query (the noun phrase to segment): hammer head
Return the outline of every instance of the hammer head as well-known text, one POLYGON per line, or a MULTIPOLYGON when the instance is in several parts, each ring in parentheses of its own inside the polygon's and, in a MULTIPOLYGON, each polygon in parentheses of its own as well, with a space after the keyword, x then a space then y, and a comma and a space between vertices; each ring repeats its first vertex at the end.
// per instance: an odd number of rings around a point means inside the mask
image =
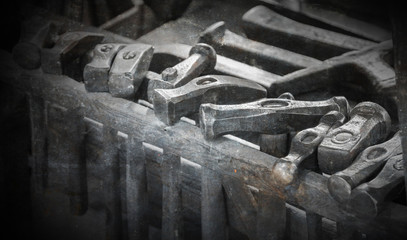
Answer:
POLYGON ((178 88, 170 89, 156 89, 154 94, 153 101, 156 116, 162 121, 169 125, 173 125, 180 117, 185 116, 189 114, 198 112, 200 105, 204 103, 215 103, 219 104, 236 103, 240 103, 265 97, 267 93, 263 87, 257 84, 238 78, 229 76, 217 75, 208 75, 194 79, 188 83, 178 88))

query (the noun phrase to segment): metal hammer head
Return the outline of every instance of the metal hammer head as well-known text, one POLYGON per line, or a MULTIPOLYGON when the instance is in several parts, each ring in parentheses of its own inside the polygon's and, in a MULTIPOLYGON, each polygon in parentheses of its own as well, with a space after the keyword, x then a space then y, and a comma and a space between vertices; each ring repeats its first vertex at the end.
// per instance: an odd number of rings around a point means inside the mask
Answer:
POLYGON ((348 105, 347 100, 343 97, 336 97, 322 101, 302 101, 279 98, 272 98, 264 99, 253 102, 235 105, 225 105, 223 106, 211 104, 204 104, 201 106, 200 115, 201 128, 206 139, 212 139, 220 135, 234 132, 245 131, 272 134, 277 134, 286 133, 291 130, 301 130, 317 125, 322 116, 331 111, 338 111, 346 116, 348 111, 348 105))
POLYGON ((340 127, 329 132, 328 134, 321 144, 318 149, 318 163, 321 170, 326 173, 331 174, 342 170, 349 166, 357 155, 365 148, 371 145, 379 142, 385 139, 390 129, 391 120, 386 110, 376 103, 368 102, 362 102, 353 108, 350 114, 351 119, 347 123, 340 127))
POLYGON ((235 77, 220 75, 207 75, 193 80, 181 87, 173 89, 156 89, 153 99, 155 114, 160 120, 169 125, 173 125, 180 117, 193 113, 198 112, 199 108, 202 103, 216 103, 220 104, 233 103, 239 103, 262 98, 266 96, 266 90, 260 85, 235 77))
POLYGON ((273 173, 272 179, 280 186, 286 186, 292 183, 295 179, 298 174, 298 169, 300 164, 311 155, 316 152, 318 146, 321 142, 327 133, 330 129, 335 128, 344 123, 345 117, 342 113, 335 111, 331 111, 322 117, 319 124, 316 127, 303 130, 296 134, 292 141, 290 151, 288 155, 277 162, 273 167, 273 173))

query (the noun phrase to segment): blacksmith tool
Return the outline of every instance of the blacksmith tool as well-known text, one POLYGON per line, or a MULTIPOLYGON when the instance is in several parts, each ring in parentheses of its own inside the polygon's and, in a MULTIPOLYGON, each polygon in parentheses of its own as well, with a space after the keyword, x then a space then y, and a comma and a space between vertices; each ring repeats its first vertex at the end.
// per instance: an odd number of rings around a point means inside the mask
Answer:
POLYGON ((193 79, 200 76, 203 73, 209 73, 213 71, 216 64, 216 53, 214 49, 210 46, 203 43, 199 43, 192 47, 189 53, 189 57, 184 60, 176 65, 172 67, 167 68, 161 73, 161 77, 159 78, 150 79, 148 86, 148 98, 151 103, 153 100, 154 89, 170 89, 179 87, 187 83, 193 79))
POLYGON ((83 56, 87 52, 95 47, 95 45, 99 43, 103 40, 104 36, 100 34, 89 32, 67 32, 60 36, 53 48, 43 48, 41 56, 42 67, 43 73, 56 74, 60 75, 63 74, 67 75, 67 69, 72 62, 76 59, 83 56))
POLYGON ((109 91, 108 82, 109 76, 109 72, 113 61, 118 51, 122 49, 126 45, 122 44, 118 44, 108 43, 106 44, 99 44, 94 48, 93 53, 92 61, 85 66, 83 74, 84 83, 87 91, 92 92, 105 92, 109 91))
MULTIPOLYGON (((260 134, 258 141, 259 143, 260 149, 261 151, 269 154, 276 157, 283 157, 287 155, 289 140, 289 133, 284 133, 280 134, 273 135, 267 134, 260 134)), ((280 95, 278 98, 294 100, 294 96, 290 93, 287 92, 280 95)))
POLYGON ((117 53, 113 63, 110 70, 108 83, 109 91, 114 97, 118 97, 128 99, 134 98, 135 94, 142 82, 146 74, 153 56, 154 48, 150 45, 138 43, 136 44, 130 44, 123 48, 117 53))
POLYGON ((275 98, 263 99, 249 103, 230 105, 203 104, 200 109, 200 125, 203 133, 206 139, 212 139, 225 134, 235 132, 254 132, 272 134, 277 134, 286 133, 290 131, 297 131, 316 126, 322 116, 331 111, 337 111, 341 113, 345 116, 348 116, 349 107, 348 102, 345 97, 335 97, 322 101, 302 101, 287 99, 275 98))
POLYGON ((318 148, 318 163, 321 171, 325 173, 330 174, 343 170, 348 167, 359 153, 369 146, 380 142, 386 139, 390 129, 391 121, 390 117, 385 109, 376 103, 368 102, 362 102, 355 106, 350 113, 350 120, 344 125, 329 132, 318 148))
POLYGON ((181 117, 193 113, 198 112, 199 108, 202 103, 215 103, 219 104, 232 103, 239 103, 251 101, 266 97, 267 93, 263 87, 255 83, 235 77, 220 75, 207 75, 202 77, 196 78, 181 87, 172 89, 156 89, 153 97, 153 101, 156 117, 168 125, 172 125, 181 117))
POLYGON ((248 39, 230 31, 226 27, 224 22, 217 22, 209 27, 201 33, 199 41, 209 44, 214 47, 218 54, 228 57, 276 74, 284 75, 294 71, 322 63, 319 60, 276 47, 248 39))
POLYGON ((370 41, 357 38, 331 31, 304 24, 285 17, 263 6, 256 6, 245 13, 242 19, 244 24, 243 26, 248 37, 274 46, 279 47, 302 54, 322 60, 337 56, 349 51, 355 50, 374 45, 375 43, 370 41))
POLYGON ((328 183, 328 188, 330 193, 333 198, 342 203, 346 202, 349 198, 353 189, 369 178, 374 174, 391 158, 402 153, 401 141, 399 131, 391 139, 383 143, 368 147, 360 154, 358 156, 351 166, 342 171, 336 173, 329 178, 328 183))
POLYGON ((372 180, 359 186, 353 190, 350 199, 349 205, 354 211, 357 215, 363 218, 372 218, 376 216, 382 209, 384 205, 385 200, 389 200, 395 195, 391 192, 396 190, 398 186, 402 184, 404 179, 404 170, 403 159, 402 154, 391 157, 387 162, 384 167, 378 175, 372 180))
POLYGON ((330 129, 333 129, 338 127, 344 123, 346 118, 342 113, 336 111, 332 111, 321 117, 319 124, 315 127, 303 130, 296 134, 291 143, 290 151, 288 155, 275 163, 272 172, 272 177, 278 186, 286 186, 292 183, 297 175, 299 166, 301 163, 316 152, 317 148, 324 138, 330 129))

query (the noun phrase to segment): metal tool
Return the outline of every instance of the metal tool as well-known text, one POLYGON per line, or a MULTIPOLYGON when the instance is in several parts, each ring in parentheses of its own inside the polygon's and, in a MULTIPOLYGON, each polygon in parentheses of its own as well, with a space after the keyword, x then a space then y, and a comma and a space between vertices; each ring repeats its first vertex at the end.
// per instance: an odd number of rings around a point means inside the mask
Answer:
POLYGON ((153 101, 156 117, 168 125, 172 125, 181 117, 193 113, 198 112, 199 106, 203 103, 215 103, 219 104, 232 103, 240 103, 262 98, 266 97, 267 93, 263 87, 257 84, 235 77, 220 75, 207 75, 193 80, 179 88, 171 89, 156 89, 153 97, 153 101))
POLYGON ((376 103, 368 102, 362 102, 355 106, 352 110, 350 114, 351 119, 347 123, 340 127, 329 132, 318 148, 318 163, 320 168, 324 173, 331 174, 342 170, 348 167, 353 161, 356 156, 367 147, 377 143, 386 139, 390 129, 391 121, 390 117, 385 109, 376 103))
MULTIPOLYGON (((268 134, 260 134, 258 138, 258 142, 260 147, 260 151, 264 152, 276 157, 282 157, 286 156, 288 152, 289 138, 289 133, 283 133, 281 134, 272 135, 268 134)), ((277 98, 294 100, 294 96, 290 93, 283 93, 277 98)))
POLYGON ((391 41, 386 41, 371 47, 347 53, 337 57, 326 60, 322 64, 303 69, 284 76, 274 81, 268 90, 270 96, 277 96, 282 93, 289 91, 294 94, 298 94, 307 92, 318 89, 334 88, 337 86, 345 86, 346 89, 353 90, 363 93, 381 94, 386 96, 395 95, 396 85, 394 69, 390 65, 387 60, 391 56, 392 46, 391 41), (344 72, 347 72, 346 77, 342 76, 344 72))
POLYGON ((265 43, 319 59, 323 60, 340 55, 348 51, 355 50, 374 45, 374 42, 369 41, 334 32, 308 25, 300 23, 285 17, 263 6, 256 6, 245 13, 242 18, 244 25, 243 25, 248 37, 265 43))
POLYGON ((303 130, 298 133, 293 139, 291 143, 290 151, 288 155, 277 162, 273 165, 272 176, 273 180, 280 186, 286 186, 294 182, 296 175, 297 177, 299 165, 306 159, 316 152, 317 148, 324 138, 330 129, 336 128, 344 123, 346 118, 342 113, 335 111, 331 111, 325 115, 321 118, 319 123, 316 127, 303 130))
POLYGON ((245 63, 276 74, 284 75, 294 71, 322 63, 319 60, 276 47, 248 39, 232 32, 226 29, 225 22, 221 21, 213 24, 201 33, 199 41, 209 44, 214 47, 219 54, 245 63))
MULTIPOLYGON (((255 83, 257 83, 269 89, 275 81, 281 78, 280 76, 249 65, 217 54, 215 70, 216 74, 228 75, 246 79, 255 83)), ((159 45, 155 46, 154 56, 150 71, 160 72, 164 69, 168 67, 176 65, 180 61, 184 59, 188 58, 190 50, 192 47, 188 45, 176 43, 177 44, 171 44, 159 45)))
POLYGON ((110 70, 108 83, 109 91, 114 97, 118 97, 123 98, 130 99, 134 98, 135 93, 138 89, 142 82, 146 74, 153 56, 154 48, 150 45, 138 43, 136 44, 130 44, 120 50, 117 54, 110 70))
POLYGON ((122 44, 118 44, 109 43, 105 44, 99 44, 94 48, 93 53, 92 61, 86 65, 84 69, 83 76, 84 81, 86 90, 90 92, 105 92, 109 91, 108 83, 109 77, 109 72, 113 61, 118 51, 122 49, 126 45, 122 44))
POLYGON ((45 73, 56 74, 60 75, 63 74, 67 74, 70 63, 76 59, 82 56, 87 52, 95 47, 96 44, 100 43, 103 39, 105 35, 89 32, 68 32, 60 36, 60 37, 52 48, 43 48, 41 55, 41 61, 42 69, 45 73))
POLYGON ((383 143, 368 147, 363 151, 349 167, 342 171, 336 173, 329 178, 328 183, 328 188, 331 195, 336 201, 343 203, 350 199, 349 198, 353 189, 369 178, 392 157, 401 154, 402 150, 400 136, 400 132, 397 132, 391 139, 383 143))
POLYGON ((205 72, 209 73, 213 71, 216 64, 216 53, 214 49, 210 46, 203 43, 199 43, 192 47, 189 53, 189 57, 176 65, 172 67, 165 69, 161 74, 161 78, 157 79, 150 79, 148 86, 148 98, 150 102, 152 102, 155 89, 170 89, 179 87, 187 83, 200 75, 205 72))
POLYGON ((291 130, 296 131, 316 126, 322 116, 331 111, 338 111, 347 117, 349 109, 348 101, 343 97, 334 97, 330 99, 322 101, 303 101, 275 98, 264 99, 249 103, 233 105, 226 105, 202 104, 200 111, 200 125, 205 138, 212 139, 224 134, 241 131, 246 132, 255 132, 273 134, 285 133, 291 130))
POLYGON ((392 197, 391 192, 398 186, 403 183, 404 177, 404 172, 403 159, 402 154, 391 157, 387 162, 384 167, 378 175, 372 180, 359 186, 353 190, 351 195, 349 204, 352 209, 359 216, 365 218, 372 218, 376 216, 381 210, 383 206, 385 201, 392 197))

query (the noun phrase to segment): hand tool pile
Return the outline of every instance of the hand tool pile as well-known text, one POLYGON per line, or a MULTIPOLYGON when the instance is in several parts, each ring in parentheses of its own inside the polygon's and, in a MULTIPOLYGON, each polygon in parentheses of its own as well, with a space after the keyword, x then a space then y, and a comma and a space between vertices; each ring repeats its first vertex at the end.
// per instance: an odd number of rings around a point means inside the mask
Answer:
MULTIPOLYGON (((249 132, 272 135, 295 133, 292 139, 289 153, 272 167, 272 179, 282 188, 294 183, 302 166, 329 175, 328 187, 332 197, 345 206, 353 209, 362 217, 373 217, 377 215, 381 205, 389 194, 403 182, 404 172, 400 139, 398 132, 389 140, 391 121, 390 116, 384 108, 374 102, 362 102, 351 108, 346 98, 338 96, 322 101, 309 101, 295 100, 291 93, 286 93, 277 98, 267 98, 267 91, 263 86, 251 81, 226 75, 213 75, 217 57, 215 50, 209 45, 200 42, 190 49, 189 57, 173 66, 165 69, 159 74, 148 70, 154 54, 154 47, 146 44, 100 44, 95 46, 91 60, 84 68, 83 77, 86 88, 89 92, 110 92, 112 96, 133 99, 137 91, 146 90, 148 99, 152 104, 157 118, 168 125, 173 125, 182 117, 199 118, 199 125, 205 138, 209 141, 226 134, 249 132), (148 89, 139 89, 143 81, 148 81, 148 89)), ((207 35, 208 29, 202 36, 207 35)))
MULTIPOLYGON (((400 199, 405 175, 400 134, 393 109, 395 84, 394 72, 387 59, 392 50, 392 42, 381 39, 380 43, 300 23, 260 5, 246 12, 242 18, 245 35, 229 30, 225 21, 216 22, 202 31, 193 46, 179 43, 155 44, 144 41, 126 41, 99 30, 72 29, 52 20, 34 34, 25 37, 13 48, 13 60, 35 79, 56 79, 60 76, 71 78, 73 82, 55 84, 63 97, 81 99, 51 104, 37 104, 46 120, 38 119, 47 128, 41 150, 48 151, 47 144, 64 143, 66 148, 48 148, 71 156, 79 167, 87 168, 81 159, 84 151, 105 152, 102 157, 113 161, 126 159, 128 169, 134 162, 131 154, 145 154, 138 164, 137 191, 145 190, 148 184, 148 194, 154 195, 158 192, 161 206, 159 214, 181 215, 179 209, 199 205, 212 221, 201 223, 203 227, 219 225, 216 218, 220 211, 210 209, 214 205, 224 207, 224 194, 244 196, 234 202, 242 205, 240 214, 231 224, 252 219, 252 213, 268 224, 270 212, 276 205, 285 210, 280 215, 286 217, 286 202, 306 212, 307 221, 321 221, 322 216, 340 223, 345 221, 343 216, 369 221, 378 216, 391 200, 400 199), (250 144, 251 149, 238 152, 241 142, 225 143, 225 138, 234 138, 250 144), (180 203, 179 195, 197 192, 194 201, 180 203), (154 173, 160 178, 150 180, 145 170, 158 162, 154 173), (61 136, 78 135, 73 142, 69 139, 58 140, 58 128, 63 129, 61 136), (214 159, 212 152, 220 151, 215 145, 231 147, 214 159), (272 206, 268 190, 282 199, 272 206), (331 209, 318 212, 318 204, 329 202, 331 209), (137 125, 129 120, 121 122, 119 118, 133 118, 140 114, 137 125), (188 181, 178 179, 178 173, 193 175, 188 181), (187 173, 180 170, 182 161, 190 163, 187 173), (326 95, 315 97, 308 96, 327 88, 326 95), (348 97, 366 89, 366 96, 348 97), (183 181, 188 182, 188 189, 182 194, 183 181), (116 147, 118 139, 130 142, 116 147), (166 204, 164 195, 176 199, 166 204), (70 109, 70 102, 81 102, 70 109), (262 203, 267 211, 261 216, 262 203), (190 143, 195 146, 171 146, 190 143), (107 117, 97 111, 108 112, 107 117), (61 124, 65 118, 70 124, 61 124), (85 124, 94 126, 86 130, 85 124), (193 148, 199 144, 199 151, 193 148), (150 126, 143 121, 152 122, 150 126)), ((70 171, 70 192, 76 216, 86 211, 87 186, 78 182, 90 182, 82 170, 70 171)), ((107 208, 114 209, 115 224, 122 217, 117 199, 122 197, 114 184, 122 163, 109 163, 104 181, 109 187, 102 193, 113 199, 107 208)), ((29 90, 47 94, 34 84, 29 90)), ((174 220, 168 216, 168 221, 154 226, 160 228, 174 220)), ((119 179, 128 192, 132 188, 123 183, 128 180, 119 179)), ((130 170, 126 170, 126 178, 132 178, 130 170)), ((266 228, 258 225, 257 234, 266 228)))
MULTIPOLYGON (((217 54, 213 47, 204 43, 198 43, 189 50, 189 57, 171 67, 165 68, 160 74, 149 70, 153 57, 171 48, 171 46, 159 46, 156 54, 152 45, 137 43, 130 44, 112 43, 99 44, 103 39, 103 35, 89 32, 67 32, 58 37, 52 48, 43 48, 56 27, 50 24, 41 31, 31 43, 20 43, 15 49, 15 53, 29 45, 35 46, 29 52, 41 52, 41 63, 27 63, 26 59, 17 58, 21 65, 31 68, 41 66, 44 73, 63 74, 77 76, 75 62, 80 57, 86 56, 88 61, 83 70, 83 81, 88 92, 108 92, 113 96, 135 101, 136 94, 146 96, 154 109, 156 117, 168 125, 173 125, 182 117, 192 117, 200 127, 205 138, 209 141, 226 134, 244 132, 252 132, 273 136, 296 132, 292 140, 289 153, 273 166, 273 179, 281 188, 294 183, 302 165, 309 169, 331 175, 328 182, 329 191, 334 199, 353 208, 362 216, 376 216, 380 206, 391 191, 402 183, 403 172, 401 144, 398 133, 385 143, 390 133, 391 120, 386 110, 378 104, 371 102, 361 102, 351 109, 345 97, 335 97, 321 101, 309 101, 295 100, 291 93, 286 93, 277 98, 267 98, 267 89, 254 81, 228 75, 213 75, 214 72, 229 73, 223 69, 214 70, 217 65, 217 54), (147 87, 143 86, 143 81, 147 83, 147 87), (145 90, 144 94, 137 93, 145 90)), ((235 38, 242 38, 225 29, 221 22, 210 27, 201 34, 201 39, 221 45, 225 49, 233 42, 235 38), (223 42, 218 44, 220 38, 223 42)), ((305 67, 313 64, 319 60, 299 59, 307 57, 288 52, 274 55, 290 55, 305 67)), ((286 67, 296 69, 295 65, 286 67)), ((259 62, 267 63, 267 59, 259 62)))

